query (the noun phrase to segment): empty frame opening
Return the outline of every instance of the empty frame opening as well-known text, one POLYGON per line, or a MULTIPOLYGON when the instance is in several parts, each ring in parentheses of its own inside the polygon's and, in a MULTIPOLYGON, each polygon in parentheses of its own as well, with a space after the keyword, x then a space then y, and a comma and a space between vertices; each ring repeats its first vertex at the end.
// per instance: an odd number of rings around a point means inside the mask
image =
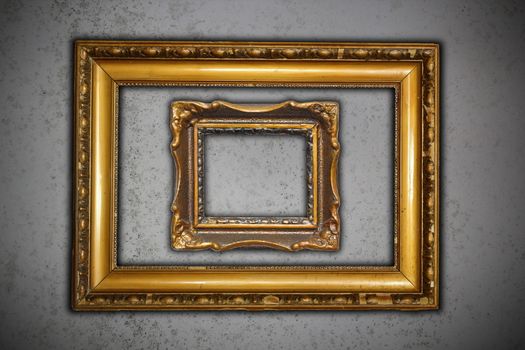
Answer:
MULTIPOLYGON (((395 97, 393 89, 287 88, 260 88, 120 87, 119 120, 118 259, 119 265, 383 265, 394 265, 394 105, 395 97), (338 101, 340 108, 340 127, 341 157, 339 163, 339 184, 341 199, 341 244, 338 252, 303 251, 292 253, 271 250, 237 249, 221 253, 210 251, 173 251, 170 247, 170 207, 173 199, 174 177, 173 160, 170 153, 169 106, 173 100, 198 100, 203 101, 226 100, 238 103, 276 103, 287 100, 307 101, 312 100, 338 101)), ((249 215, 273 212, 285 215, 304 214, 306 204, 304 175, 299 183, 293 181, 291 174, 304 174, 305 158, 304 144, 300 136, 248 136, 242 141, 228 135, 207 135, 206 152, 227 148, 232 157, 217 153, 207 160, 206 178, 218 184, 210 187, 218 191, 206 194, 206 208, 209 213, 220 215, 236 214, 249 215), (287 186, 271 188, 277 191, 270 196, 280 196, 273 207, 264 200, 250 198, 246 193, 236 194, 234 198, 245 198, 234 203, 226 203, 223 193, 228 191, 229 182, 223 178, 231 169, 219 164, 227 159, 233 162, 232 167, 245 167, 242 171, 254 178, 239 176, 245 192, 256 183, 274 187, 279 176, 284 175, 287 186), (249 162, 248 156, 258 154, 266 159, 263 146, 270 147, 265 137, 275 138, 273 147, 284 152, 272 152, 272 162, 289 163, 278 168, 288 170, 290 174, 267 174, 270 167, 261 172, 260 162, 249 162)))
POLYGON ((249 134, 243 133, 220 132, 212 134, 205 134, 204 141, 204 216, 224 217, 231 216, 249 216, 266 217, 270 216, 307 217, 307 162, 306 137, 299 135, 287 135, 283 134, 258 132, 249 134))

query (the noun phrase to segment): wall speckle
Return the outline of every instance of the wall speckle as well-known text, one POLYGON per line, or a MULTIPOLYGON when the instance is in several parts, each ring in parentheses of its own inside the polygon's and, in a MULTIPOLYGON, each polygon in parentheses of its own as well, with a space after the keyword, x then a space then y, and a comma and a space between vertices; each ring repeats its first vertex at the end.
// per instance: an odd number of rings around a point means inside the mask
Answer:
POLYGON ((0 3, 0 218, 0 347, 7 349, 140 349, 197 348, 252 349, 374 349, 387 348, 420 349, 523 348, 525 344, 524 279, 525 256, 524 252, 525 164, 523 79, 525 75, 525 7, 522 1, 348 1, 338 0, 316 1, 232 1, 52 1, 7 0, 0 3), (436 312, 258 312, 73 313, 69 308, 70 258, 72 231, 72 93, 73 39, 119 39, 397 41, 438 41, 442 46, 442 202, 441 277, 442 309, 436 312))

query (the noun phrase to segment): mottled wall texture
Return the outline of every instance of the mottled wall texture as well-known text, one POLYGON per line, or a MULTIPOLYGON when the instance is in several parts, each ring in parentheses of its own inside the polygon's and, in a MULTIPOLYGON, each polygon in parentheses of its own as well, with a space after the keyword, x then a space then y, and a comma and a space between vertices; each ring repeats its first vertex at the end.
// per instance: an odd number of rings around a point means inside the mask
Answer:
MULTIPOLYGON (((525 347, 525 226, 524 222, 525 202, 525 126, 523 81, 525 77, 525 4, 520 1, 227 1, 0 1, 0 349, 166 349, 170 348, 213 349, 393 349, 509 349, 525 347), (69 308, 70 256, 72 233, 72 91, 73 40, 90 39, 377 41, 436 41, 442 46, 442 261, 441 310, 434 312, 244 312, 74 313, 69 308)), ((131 89, 123 94, 123 134, 122 183, 124 187, 121 229, 129 227, 120 247, 126 262, 163 261, 170 264, 179 259, 187 262, 212 261, 218 256, 206 255, 174 258, 162 236, 165 202, 170 196, 171 161, 164 145, 167 104, 174 97, 193 94, 174 90, 146 91, 131 89), (145 170, 155 168, 158 179, 146 200, 162 208, 148 215, 151 205, 134 203, 133 196, 141 197, 142 185, 153 176, 145 170), (145 131, 143 146, 133 138, 145 131), (142 116, 150 110, 151 123, 142 116)), ((373 209, 378 213, 368 222, 347 220, 349 229, 359 236, 339 257, 353 263, 389 261, 388 240, 384 233, 389 224, 387 192, 391 189, 388 178, 389 151, 388 96, 361 93, 346 95, 324 90, 324 97, 351 102, 343 104, 349 134, 356 134, 351 125, 365 128, 366 135, 345 140, 356 152, 348 154, 349 164, 359 162, 370 167, 369 179, 357 170, 343 188, 363 202, 347 214, 358 218, 373 209), (377 192, 359 191, 367 186, 377 192)), ((201 99, 225 96, 243 101, 255 98, 277 101, 283 97, 315 98, 315 90, 303 96, 301 91, 272 92, 263 90, 258 96, 234 91, 195 92, 201 99)), ((224 262, 243 263, 248 255, 221 255, 224 262)), ((315 264, 316 255, 296 257, 315 264)), ((294 263, 294 258, 277 256, 286 263, 294 263)))

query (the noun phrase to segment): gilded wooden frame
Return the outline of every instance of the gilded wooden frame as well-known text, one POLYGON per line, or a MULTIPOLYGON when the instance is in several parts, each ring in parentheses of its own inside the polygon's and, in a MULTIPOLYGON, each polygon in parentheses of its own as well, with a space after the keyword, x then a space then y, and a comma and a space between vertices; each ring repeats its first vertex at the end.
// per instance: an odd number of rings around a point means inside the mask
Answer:
POLYGON ((176 178, 175 195, 172 207, 172 222, 171 229, 172 247, 177 250, 187 250, 210 249, 222 251, 239 247, 267 247, 290 251, 305 249, 318 250, 337 250, 339 246, 339 194, 337 186, 337 171, 340 146, 338 139, 338 104, 334 102, 315 101, 302 103, 289 101, 274 105, 238 105, 222 101, 207 103, 192 101, 175 101, 171 107, 171 127, 173 138, 171 146, 176 168, 176 178), (203 194, 204 168, 203 152, 204 134, 217 132, 254 133, 277 133, 304 136, 307 144, 306 169, 307 204, 304 217, 275 217, 269 216, 249 217, 213 217, 205 215, 203 194))
POLYGON ((437 309, 439 300, 439 49, 436 44, 396 43, 212 42, 156 42, 78 41, 75 47, 75 150, 74 206, 75 224, 72 263, 72 305, 75 310, 95 310, 236 309, 250 310, 271 309, 388 309, 411 310, 437 309), (334 87, 394 87, 397 91, 396 108, 399 118, 396 129, 396 188, 398 192, 395 216, 394 265, 388 266, 118 266, 116 258, 118 114, 118 87, 135 85, 209 86, 334 87))

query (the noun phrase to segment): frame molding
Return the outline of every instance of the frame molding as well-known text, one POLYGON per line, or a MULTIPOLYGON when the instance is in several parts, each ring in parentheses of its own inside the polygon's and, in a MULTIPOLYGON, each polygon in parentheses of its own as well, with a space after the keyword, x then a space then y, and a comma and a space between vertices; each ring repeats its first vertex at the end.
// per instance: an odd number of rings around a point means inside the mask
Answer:
POLYGON ((439 304, 439 51, 437 44, 405 43, 387 43, 201 42, 155 42, 77 41, 75 47, 75 156, 74 203, 75 227, 72 262, 72 305, 75 310, 244 309, 387 309, 410 310, 437 309, 439 304), (137 85, 172 86, 229 86, 322 87, 395 87, 399 90, 397 104, 399 123, 396 134, 398 159, 396 179, 399 193, 396 214, 395 265, 389 266, 118 266, 116 256, 118 113, 118 87, 137 85))
POLYGON ((173 137, 171 148, 176 167, 176 181, 175 198, 172 205, 172 223, 171 227, 172 247, 177 250, 188 250, 211 249, 219 251, 248 246, 263 246, 289 251, 295 251, 304 249, 337 250, 339 246, 339 236, 340 222, 338 210, 340 201, 337 182, 338 161, 340 150, 338 138, 338 104, 334 102, 323 102, 319 101, 302 103, 289 101, 274 105, 238 105, 222 101, 207 103, 191 101, 174 101, 171 106, 171 128, 173 137), (202 194, 203 170, 202 132, 216 132, 220 130, 242 132, 247 130, 263 132, 277 132, 287 134, 302 134, 306 137, 309 147, 307 159, 308 163, 308 200, 306 217, 205 217, 204 212, 202 194))

